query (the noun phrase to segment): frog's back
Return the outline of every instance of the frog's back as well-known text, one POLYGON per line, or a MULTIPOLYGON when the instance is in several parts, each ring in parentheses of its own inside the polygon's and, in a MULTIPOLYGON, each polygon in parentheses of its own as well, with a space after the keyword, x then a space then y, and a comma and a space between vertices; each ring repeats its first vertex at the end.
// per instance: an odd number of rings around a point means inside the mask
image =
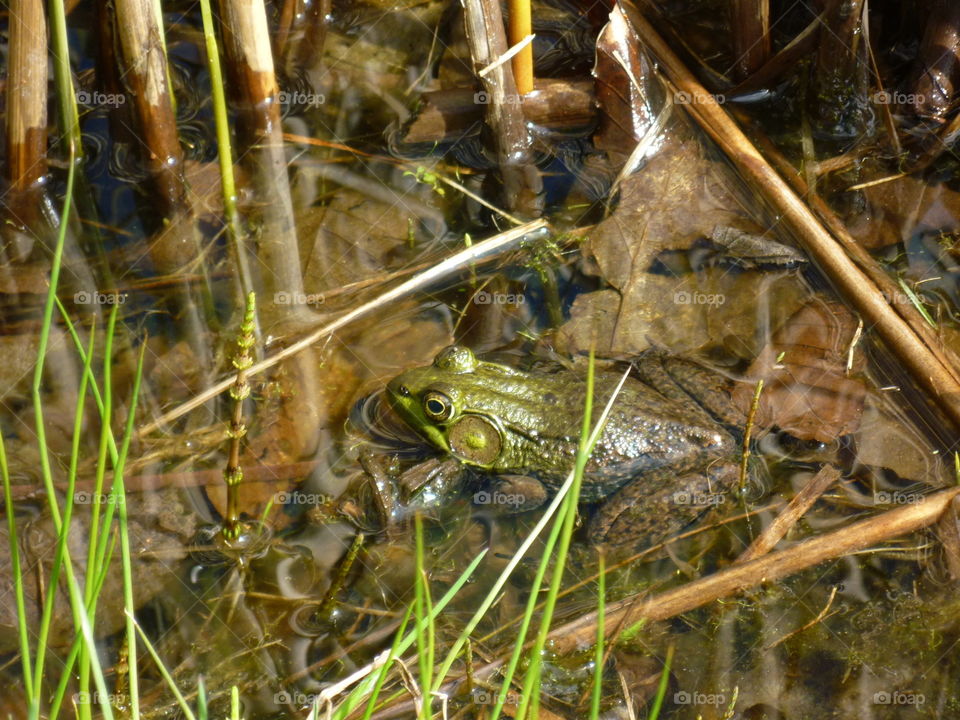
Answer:
MULTIPOLYGON (((688 406, 669 398, 634 378, 628 377, 617 398, 587 466, 582 492, 584 499, 595 500, 610 494, 637 475, 661 467, 675 468, 679 471, 697 464, 703 457, 723 452, 731 441, 722 426, 704 420, 702 415, 691 411, 688 406)), ((501 472, 534 474, 548 484, 554 486, 563 480, 573 466, 581 431, 583 407, 587 389, 584 377, 572 371, 563 370, 545 375, 534 382, 504 383, 501 389, 504 399, 502 416, 507 443, 495 469, 501 472)), ((595 378, 594 418, 598 418, 620 380, 617 374, 599 372, 595 378)))

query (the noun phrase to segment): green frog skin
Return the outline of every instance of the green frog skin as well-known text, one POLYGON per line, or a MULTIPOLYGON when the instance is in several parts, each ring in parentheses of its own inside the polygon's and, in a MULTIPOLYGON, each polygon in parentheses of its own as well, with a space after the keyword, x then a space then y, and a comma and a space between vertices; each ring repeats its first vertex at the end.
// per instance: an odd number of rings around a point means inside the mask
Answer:
MULTIPOLYGON (((590 539, 613 545, 636 545, 639 540, 667 534, 681 528, 706 508, 691 499, 706 497, 718 498, 736 482, 736 467, 732 460, 738 447, 730 428, 744 418, 729 402, 729 380, 688 360, 653 354, 642 357, 636 368, 639 378, 627 377, 587 466, 580 498, 588 502, 604 501, 590 522, 590 539)), ((411 369, 394 378, 387 386, 387 400, 406 423, 433 446, 464 463, 500 475, 520 475, 555 489, 570 472, 578 448, 586 388, 586 375, 575 370, 525 371, 478 359, 468 347, 450 346, 440 352, 430 366, 411 369)), ((594 408, 603 408, 620 381, 620 373, 599 371, 594 377, 594 408)))

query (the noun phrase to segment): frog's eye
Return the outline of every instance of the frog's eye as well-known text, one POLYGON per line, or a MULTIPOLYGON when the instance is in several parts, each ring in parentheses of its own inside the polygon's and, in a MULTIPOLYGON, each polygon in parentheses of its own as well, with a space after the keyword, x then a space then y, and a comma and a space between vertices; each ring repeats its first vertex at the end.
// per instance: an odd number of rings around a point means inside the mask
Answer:
POLYGON ((453 413, 453 405, 449 397, 442 393, 434 391, 425 394, 423 398, 423 406, 426 416, 431 419, 437 421, 443 421, 449 419, 453 413))

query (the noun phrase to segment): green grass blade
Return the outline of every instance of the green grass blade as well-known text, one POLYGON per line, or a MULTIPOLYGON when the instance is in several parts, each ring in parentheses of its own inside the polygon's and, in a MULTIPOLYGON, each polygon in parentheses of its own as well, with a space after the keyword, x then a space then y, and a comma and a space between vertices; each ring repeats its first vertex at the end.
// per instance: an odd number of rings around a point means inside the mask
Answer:
POLYGON ((32 706, 38 702, 34 689, 32 664, 29 643, 29 629, 26 618, 22 571, 20 561, 20 554, 14 507, 4 439, 0 432, 0 474, 3 480, 4 498, 8 527, 8 536, 15 597, 18 633, 24 684, 28 705, 32 706))
POLYGON ((418 512, 415 517, 415 608, 417 619, 416 630, 417 650, 422 698, 419 716, 425 720, 429 720, 431 716, 432 698, 431 694, 433 662, 432 654, 433 650, 434 627, 429 598, 429 584, 423 564, 424 552, 422 517, 418 512))
POLYGON ((370 720, 375 709, 377 700, 388 675, 392 663, 398 654, 398 649, 401 641, 404 636, 409 620, 412 615, 414 608, 412 604, 407 610, 386 659, 378 672, 375 682, 371 691, 369 700, 364 714, 361 720, 370 720))
MULTIPOLYGON (((101 427, 91 508, 91 516, 88 533, 87 577, 99 575, 99 563, 107 545, 113 512, 112 505, 108 507, 104 519, 104 526, 100 528, 100 513, 101 501, 104 497, 104 486, 107 467, 107 439, 110 434, 112 419, 112 368, 113 340, 119 306, 114 304, 111 308, 104 336, 103 384, 103 407, 101 415, 101 427)), ((87 691, 90 671, 90 657, 82 647, 79 658, 79 686, 82 694, 87 691)), ((88 618, 91 625, 95 625, 96 617, 93 611, 95 583, 87 581, 84 590, 84 605, 92 611, 88 618)), ((74 442, 79 443, 81 428, 78 424, 74 431, 74 442)), ((83 373, 82 384, 86 383, 87 372, 83 373)), ((92 345, 88 355, 93 356, 92 345)), ((91 338, 96 334, 91 330, 91 338)))
POLYGON ((149 639, 138 624, 133 618, 133 623, 136 631, 139 635, 144 645, 153 659, 158 669, 171 691, 174 695, 183 713, 188 720, 196 720, 196 717, 164 664, 149 639))
MULTIPOLYGON (((86 359, 86 352, 75 326, 68 313, 59 298, 55 298, 55 301, 65 327, 73 340, 76 349, 81 361, 85 363, 86 359)), ((89 388, 97 406, 99 413, 102 419, 104 409, 103 400, 99 387, 92 373, 92 367, 88 373, 89 388)), ((110 439, 110 445, 111 459, 114 463, 117 461, 118 451, 115 443, 111 434, 110 439)))
POLYGON ((134 434, 134 423, 141 385, 146 345, 145 340, 141 345, 136 371, 134 376, 129 408, 119 458, 115 466, 114 485, 114 493, 118 498, 124 602, 126 617, 126 631, 128 666, 128 683, 131 701, 131 720, 138 720, 140 712, 139 705, 139 681, 136 636, 133 618, 135 608, 133 594, 132 557, 130 545, 127 507, 123 475, 131 441, 134 434))
MULTIPOLYGON (((500 691, 491 714, 491 720, 496 720, 501 714, 508 695, 509 689, 523 653, 528 632, 533 619, 540 595, 540 590, 549 565, 549 560, 552 556, 563 526, 562 520, 565 515, 563 503, 559 503, 560 511, 552 524, 550 533, 544 545, 542 556, 533 581, 524 614, 518 632, 518 638, 510 658, 504 670, 500 691)), ((561 496, 564 501, 569 494, 569 490, 561 496)), ((570 476, 571 486, 573 477, 572 472, 570 476)))
MULTIPOLYGON (((367 698, 376 683, 376 678, 371 674, 361 680, 350 694, 337 707, 329 718, 332 720, 343 720, 367 698)), ((466 583, 487 553, 485 548, 470 563, 464 571, 448 590, 434 606, 430 616, 422 621, 433 621, 466 583)), ((396 647, 396 656, 406 652, 416 639, 416 630, 408 632, 396 647)))
MULTIPOLYGON (((42 683, 48 639, 58 592, 60 572, 65 560, 70 564, 68 541, 74 507, 76 482, 80 451, 88 375, 85 371, 82 375, 77 397, 72 438, 70 462, 67 478, 64 513, 60 516, 51 477, 48 490, 48 502, 58 535, 48 586, 51 590, 45 597, 40 622, 37 650, 37 661, 35 666, 34 686, 39 693, 42 683)), ((90 360, 93 356, 95 336, 91 333, 89 350, 85 366, 89 368, 90 360)), ((38 437, 38 441, 42 456, 46 456, 46 442, 38 437)), ((80 687, 82 692, 87 688, 80 687)))
POLYGON ((599 718, 602 695, 602 686, 605 644, 605 588, 606 572, 605 553, 601 550, 598 556, 598 592, 597 615, 597 635, 594 658, 594 674, 590 716, 591 720, 599 718))
POLYGON ((674 646, 671 644, 668 648, 657 690, 648 716, 648 720, 656 720, 659 716, 669 683, 670 668, 671 668, 674 651, 674 646))

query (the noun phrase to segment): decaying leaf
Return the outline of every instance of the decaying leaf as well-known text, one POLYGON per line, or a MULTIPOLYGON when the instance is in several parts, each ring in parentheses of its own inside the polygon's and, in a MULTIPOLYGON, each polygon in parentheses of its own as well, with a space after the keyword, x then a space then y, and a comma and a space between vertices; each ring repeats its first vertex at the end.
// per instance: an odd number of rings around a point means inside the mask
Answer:
POLYGON ((620 8, 616 5, 610 14, 609 21, 600 34, 597 41, 596 62, 593 73, 596 80, 596 93, 600 116, 599 128, 594 138, 595 148, 619 154, 628 154, 651 126, 655 114, 651 108, 652 99, 663 93, 651 72, 652 66, 620 8))
POLYGON ((301 260, 304 268, 304 285, 308 292, 315 293, 326 291, 381 273, 390 265, 390 253, 408 243, 409 221, 414 216, 405 210, 402 201, 389 205, 351 190, 340 189, 326 206, 307 209, 299 219, 298 230, 303 248, 301 260))
MULTIPOLYGON (((848 354, 857 328, 856 319, 840 303, 813 301, 806 305, 777 330, 750 366, 748 376, 754 380, 764 379, 764 384, 756 419, 758 426, 777 426, 799 439, 829 442, 858 429, 863 409, 865 385, 859 377, 864 365, 862 354, 854 349, 850 375, 846 370, 848 354)), ((749 385, 739 385, 734 392, 734 400, 743 407, 749 407, 754 392, 749 385)))
POLYGON ((765 231, 744 210, 723 168, 710 159, 695 139, 683 139, 677 131, 644 168, 624 181, 618 208, 597 226, 583 246, 585 270, 598 275, 615 289, 578 297, 571 312, 571 320, 561 328, 557 342, 567 351, 579 352, 595 341, 598 350, 611 355, 635 355, 654 343, 682 353, 694 351, 719 338, 736 338, 735 352, 742 357, 752 357, 757 349, 754 342, 758 298, 762 298, 763 310, 776 323, 785 321, 808 292, 793 276, 719 267, 681 274, 650 272, 662 252, 688 248, 697 240, 714 236, 717 228, 760 235, 765 231))

